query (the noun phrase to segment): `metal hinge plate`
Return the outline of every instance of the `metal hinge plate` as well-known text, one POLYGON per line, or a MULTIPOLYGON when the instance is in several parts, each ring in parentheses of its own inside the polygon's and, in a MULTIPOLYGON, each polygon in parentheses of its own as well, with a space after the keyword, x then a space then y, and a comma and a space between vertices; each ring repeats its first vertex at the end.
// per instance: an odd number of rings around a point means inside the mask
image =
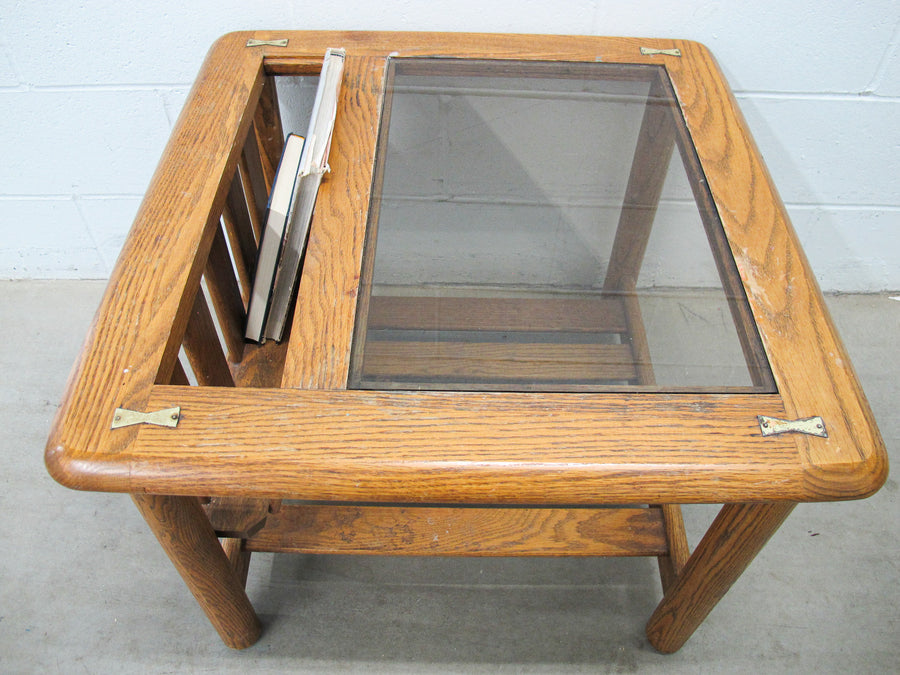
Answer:
POLYGON ((111 425, 111 429, 115 429, 144 423, 159 426, 169 427, 173 428, 177 426, 180 419, 180 407, 176 407, 150 412, 141 412, 127 409, 119 408, 115 410, 111 425))
POLYGON ((269 46, 286 47, 288 44, 288 39, 265 40, 253 39, 248 39, 246 46, 247 47, 269 46))
POLYGON ((643 55, 666 55, 679 57, 682 56, 681 50, 676 48, 670 49, 657 49, 653 48, 641 47, 639 52, 643 55))
POLYGON ((828 437, 824 421, 821 417, 812 417, 794 420, 787 420, 759 415, 758 419, 761 431, 763 436, 770 436, 788 433, 800 433, 824 438, 828 437))

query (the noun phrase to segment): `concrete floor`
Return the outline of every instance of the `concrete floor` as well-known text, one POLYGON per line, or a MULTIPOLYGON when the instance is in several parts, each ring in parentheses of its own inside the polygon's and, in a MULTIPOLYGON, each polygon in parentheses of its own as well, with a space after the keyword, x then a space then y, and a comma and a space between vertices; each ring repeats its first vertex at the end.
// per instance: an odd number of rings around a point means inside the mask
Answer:
MULTIPOLYGON (((71 492, 53 482, 42 465, 43 445, 66 379, 104 286, 103 282, 49 282, 0 282, 0 324, 7 349, 0 356, 0 540, 7 542, 0 558, 0 672, 182 673, 275 672, 763 672, 820 673, 897 672, 900 662, 900 599, 898 483, 893 477, 875 497, 859 502, 800 506, 680 653, 662 657, 648 645, 642 629, 661 594, 655 563, 652 559, 445 559, 255 555, 247 589, 267 628, 257 646, 238 653, 223 646, 126 495, 71 492)), ((900 303, 883 296, 837 296, 828 300, 872 405, 896 467, 900 463, 897 338, 900 333, 900 303)), ((713 507, 691 507, 685 512, 693 544, 714 512, 713 507)))

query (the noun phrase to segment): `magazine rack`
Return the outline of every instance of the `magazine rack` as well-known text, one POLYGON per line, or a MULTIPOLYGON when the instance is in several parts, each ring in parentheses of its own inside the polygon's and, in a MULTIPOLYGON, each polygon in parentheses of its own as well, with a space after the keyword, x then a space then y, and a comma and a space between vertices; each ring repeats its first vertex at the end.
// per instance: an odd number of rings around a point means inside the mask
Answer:
POLYGON ((71 488, 129 493, 227 646, 248 647, 261 628, 243 588, 251 551, 428 555, 642 555, 658 557, 664 596, 646 627, 650 642, 663 653, 679 649, 798 502, 860 498, 875 492, 885 480, 888 460, 876 426, 792 228, 726 84, 705 47, 688 41, 579 37, 390 33, 254 32, 225 35, 214 45, 183 109, 106 291, 47 443, 46 462, 54 478, 71 488), (482 95, 508 78, 579 81, 550 98, 577 99, 585 82, 613 82, 591 96, 644 106, 634 125, 633 161, 625 170, 604 277, 588 299, 535 291, 491 294, 385 292, 378 286, 386 220, 388 145, 393 87, 403 77, 407 94, 422 95, 458 76, 478 79, 464 96, 482 95), (245 345, 243 324, 265 203, 284 137, 274 78, 316 74, 329 46, 347 49, 345 70, 327 176, 319 192, 289 334, 281 344, 245 345), (666 206, 664 177, 673 155, 682 159, 737 339, 747 383, 662 380, 640 312, 640 272, 658 205, 666 206), (695 551, 688 549, 678 503, 725 503, 695 551), (528 345, 498 345, 512 333, 527 335, 528 345), (547 344, 561 322, 567 339, 547 344), (592 375, 595 364, 616 366, 611 373, 592 375), (538 363, 565 363, 548 376, 538 363), (615 337, 584 339, 584 331, 615 337))

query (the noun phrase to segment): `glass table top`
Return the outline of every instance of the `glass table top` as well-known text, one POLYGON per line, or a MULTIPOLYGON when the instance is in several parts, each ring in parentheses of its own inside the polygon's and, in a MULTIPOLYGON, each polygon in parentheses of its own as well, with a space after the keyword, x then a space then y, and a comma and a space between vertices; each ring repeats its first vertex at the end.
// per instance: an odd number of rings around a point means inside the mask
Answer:
POLYGON ((405 58, 390 61, 383 109, 351 367, 350 388, 527 391, 774 391, 774 384, 729 248, 666 71, 662 66, 405 58))

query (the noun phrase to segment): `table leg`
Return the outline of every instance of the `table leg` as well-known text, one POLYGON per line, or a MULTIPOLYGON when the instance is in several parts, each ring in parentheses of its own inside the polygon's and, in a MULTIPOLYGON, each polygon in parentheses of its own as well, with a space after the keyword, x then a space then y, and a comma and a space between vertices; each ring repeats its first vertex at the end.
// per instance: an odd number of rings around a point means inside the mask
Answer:
POLYGON ((218 540, 197 498, 134 494, 132 498, 146 521, 226 645, 238 649, 249 647, 258 639, 261 629, 259 620, 238 578, 218 540))
POLYGON ((673 585, 669 588, 647 624, 647 635, 651 644, 660 652, 669 653, 677 651, 686 641, 737 579, 796 505, 788 502, 753 504, 725 504, 673 585))

